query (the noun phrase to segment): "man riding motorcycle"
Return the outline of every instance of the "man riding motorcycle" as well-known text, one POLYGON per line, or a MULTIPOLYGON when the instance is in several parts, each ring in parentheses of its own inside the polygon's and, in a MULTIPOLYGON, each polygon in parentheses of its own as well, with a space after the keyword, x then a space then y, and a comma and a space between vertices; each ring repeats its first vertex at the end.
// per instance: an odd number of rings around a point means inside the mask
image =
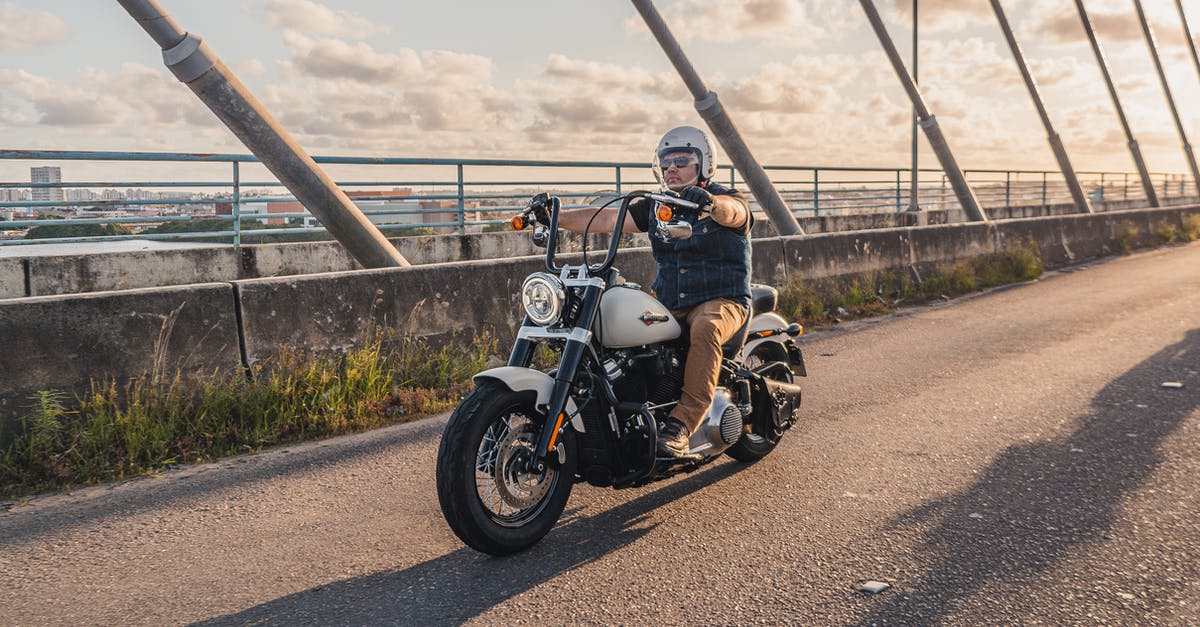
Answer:
MULTIPOLYGON (((678 458, 689 455, 689 436, 700 425, 713 399, 722 360, 722 346, 747 322, 751 301, 750 278, 751 260, 750 229, 753 223, 745 196, 712 180, 716 170, 714 145, 704 130, 682 125, 667 132, 657 145, 652 166, 659 181, 682 198, 699 205, 699 210, 674 214, 692 225, 692 237, 676 241, 658 229, 654 201, 644 198, 630 204, 622 232, 648 232, 658 273, 652 288, 657 298, 672 311, 674 317, 689 328, 690 345, 684 371, 682 395, 660 431, 656 447, 660 457, 678 458)), ((590 226, 601 231, 614 229, 617 208, 560 211, 558 227, 582 233, 590 226)), ((537 219, 547 225, 550 221, 543 208, 537 219)))

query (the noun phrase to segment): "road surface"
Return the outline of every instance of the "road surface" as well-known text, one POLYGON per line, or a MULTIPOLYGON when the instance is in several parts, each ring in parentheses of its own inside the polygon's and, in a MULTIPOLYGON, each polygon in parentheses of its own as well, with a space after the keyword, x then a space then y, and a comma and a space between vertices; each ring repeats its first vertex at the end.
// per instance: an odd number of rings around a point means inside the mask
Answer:
POLYGON ((0 624, 495 624, 798 623, 807 625, 986 624, 1200 624, 1200 243, 1116 259, 1047 276, 1038 281, 809 334, 802 339, 811 373, 805 384, 804 420, 767 459, 749 466, 726 460, 669 482, 621 492, 577 485, 561 523, 533 550, 504 560, 463 548, 442 520, 434 489, 434 458, 445 417, 186 468, 166 475, 31 499, 0 512, 0 624), (891 585, 876 595, 859 591, 871 580, 891 585))

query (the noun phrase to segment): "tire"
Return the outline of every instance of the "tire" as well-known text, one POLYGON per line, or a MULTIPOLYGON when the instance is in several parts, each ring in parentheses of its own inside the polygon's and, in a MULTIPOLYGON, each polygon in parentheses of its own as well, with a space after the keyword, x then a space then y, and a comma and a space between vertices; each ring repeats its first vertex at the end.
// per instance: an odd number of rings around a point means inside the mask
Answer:
POLYGON ((486 381, 468 394, 454 411, 445 429, 438 453, 436 479, 439 502, 449 526, 462 541, 476 550, 494 555, 509 555, 525 549, 538 542, 556 523, 568 499, 574 480, 576 460, 572 428, 563 431, 555 448, 566 456, 558 468, 548 468, 543 474, 519 473, 516 469, 535 443, 545 417, 534 408, 534 392, 513 392, 497 381, 486 381))
MULTIPOLYGON (((727 455, 740 462, 751 463, 760 460, 772 451, 778 443, 778 439, 773 440, 765 434, 759 433, 754 425, 750 424, 750 429, 744 432, 738 441, 725 451, 727 455)), ((773 342, 766 342, 756 347, 745 360, 745 365, 750 368, 754 368, 764 364, 776 361, 788 361, 787 352, 780 344, 773 342)), ((777 371, 771 374, 770 378, 790 383, 794 380, 790 370, 782 371, 777 371)))

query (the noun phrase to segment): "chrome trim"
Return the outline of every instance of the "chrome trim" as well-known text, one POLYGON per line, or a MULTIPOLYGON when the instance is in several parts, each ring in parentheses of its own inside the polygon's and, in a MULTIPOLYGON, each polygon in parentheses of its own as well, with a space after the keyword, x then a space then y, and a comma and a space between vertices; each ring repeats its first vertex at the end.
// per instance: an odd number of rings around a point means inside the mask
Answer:
POLYGON ((691 452, 696 453, 703 451, 706 456, 721 453, 731 445, 724 442, 721 433, 721 425, 724 412, 726 408, 731 406, 736 407, 727 389, 722 386, 715 389, 713 400, 702 422, 689 439, 689 447, 691 452))
POLYGON ((547 326, 557 323, 560 319, 566 304, 567 295, 565 286, 560 278, 548 273, 540 272, 529 275, 523 282, 520 291, 520 296, 522 307, 531 320, 540 325, 547 326), (531 307, 531 301, 529 297, 530 286, 535 283, 540 283, 550 290, 552 296, 550 315, 539 320, 531 307))
POLYGON ((522 327, 518 330, 517 339, 550 339, 573 340, 589 344, 592 338, 592 332, 586 329, 575 327, 570 330, 562 329, 553 329, 542 327, 527 327, 522 327))

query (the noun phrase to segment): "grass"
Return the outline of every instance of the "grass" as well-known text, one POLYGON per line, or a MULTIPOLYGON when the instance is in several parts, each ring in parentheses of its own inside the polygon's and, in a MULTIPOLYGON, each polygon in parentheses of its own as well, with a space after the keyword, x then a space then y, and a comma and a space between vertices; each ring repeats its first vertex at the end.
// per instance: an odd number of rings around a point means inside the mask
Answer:
POLYGON ((1159 245, 1173 243, 1181 239, 1180 229, 1165 219, 1154 224, 1152 229, 1156 244, 1159 245))
POLYGON ((1113 239, 1116 244, 1119 251, 1124 254, 1129 254, 1133 251, 1134 244, 1140 232, 1137 226, 1128 220, 1123 220, 1114 227, 1113 239))
POLYGON ((1189 242, 1197 240, 1200 236, 1200 214, 1195 214, 1184 217, 1182 235, 1183 240, 1189 242))
POLYGON ((32 395, 21 433, 0 455, 0 499, 148 474, 181 463, 198 462, 284 443, 356 432, 448 410, 469 387, 470 376, 482 369, 497 345, 490 335, 436 349, 419 340, 378 335, 346 354, 305 357, 286 350, 273 360, 253 366, 249 377, 243 372, 151 374, 120 385, 116 381, 93 382, 90 390, 69 403, 66 394, 49 390, 32 395))
POLYGON ((1035 279, 1043 274, 1044 267, 1035 244, 1031 242, 1019 242, 1010 245, 1004 251, 936 267, 919 281, 914 276, 886 271, 859 275, 835 281, 816 281, 794 280, 780 293, 779 312, 786 318, 812 326, 834 324, 845 320, 884 314, 901 305, 922 303, 932 299, 951 297, 990 287, 1035 279))

